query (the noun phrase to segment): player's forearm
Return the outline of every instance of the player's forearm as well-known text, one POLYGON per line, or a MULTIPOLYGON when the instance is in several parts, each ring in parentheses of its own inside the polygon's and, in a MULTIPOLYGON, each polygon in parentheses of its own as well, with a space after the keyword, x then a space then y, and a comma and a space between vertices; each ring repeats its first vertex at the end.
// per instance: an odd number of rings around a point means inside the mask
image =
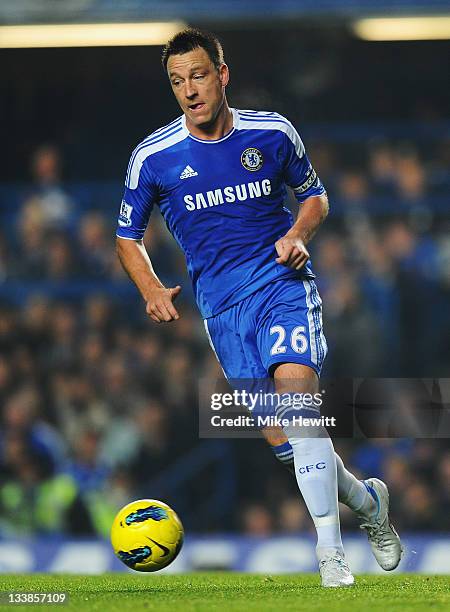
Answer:
POLYGON ((146 249, 142 241, 129 240, 117 238, 116 245, 117 253, 120 261, 124 269, 137 287, 145 301, 148 301, 151 293, 155 288, 163 288, 164 286, 155 273, 146 249))
POLYGON ((326 217, 329 209, 327 196, 325 194, 311 197, 301 204, 297 218, 294 224, 286 236, 298 238, 305 244, 309 242, 326 217))

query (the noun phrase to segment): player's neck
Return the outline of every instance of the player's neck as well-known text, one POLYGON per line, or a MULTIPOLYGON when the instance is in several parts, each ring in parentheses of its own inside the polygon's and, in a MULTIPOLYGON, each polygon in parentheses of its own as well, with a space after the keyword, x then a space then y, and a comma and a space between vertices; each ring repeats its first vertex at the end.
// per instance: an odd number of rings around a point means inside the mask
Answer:
POLYGON ((200 139, 209 140, 218 140, 220 139, 230 132, 233 126, 233 115, 226 100, 225 100, 218 114, 212 123, 207 125, 197 126, 186 120, 186 127, 192 135, 200 139))

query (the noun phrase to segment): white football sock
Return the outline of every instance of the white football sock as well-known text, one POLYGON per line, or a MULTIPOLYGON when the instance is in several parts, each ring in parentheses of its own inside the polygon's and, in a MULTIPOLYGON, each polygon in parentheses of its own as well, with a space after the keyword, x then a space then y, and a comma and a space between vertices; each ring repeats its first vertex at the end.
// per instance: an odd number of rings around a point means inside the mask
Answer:
POLYGON ((370 517, 374 515, 377 511, 377 504, 375 500, 369 492, 363 482, 359 480, 350 472, 346 469, 341 458, 335 453, 336 460, 339 501, 343 503, 359 515, 370 517))
POLYGON ((336 462, 333 444, 329 437, 317 437, 320 435, 327 436, 325 428, 317 428, 316 433, 311 432, 314 428, 309 428, 308 437, 290 437, 289 441, 293 449, 295 470, 298 485, 312 519, 316 528, 318 539, 316 551, 319 559, 332 548, 343 554, 343 548, 341 539, 337 493, 337 479, 336 462))

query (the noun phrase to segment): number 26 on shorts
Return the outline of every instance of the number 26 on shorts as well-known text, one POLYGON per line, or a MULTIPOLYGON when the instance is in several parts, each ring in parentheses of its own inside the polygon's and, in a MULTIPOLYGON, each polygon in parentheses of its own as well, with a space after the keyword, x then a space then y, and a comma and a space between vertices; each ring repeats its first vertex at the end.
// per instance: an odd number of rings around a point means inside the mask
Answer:
MULTIPOLYGON (((308 340, 305 334, 306 329, 305 326, 297 326, 292 331, 290 337, 290 344, 294 352, 301 354, 307 351, 308 347, 308 340)), ((286 353, 288 347, 284 343, 286 339, 286 331, 284 327, 280 325, 275 325, 270 328, 270 335, 277 334, 278 335, 270 351, 271 355, 276 355, 286 353)))

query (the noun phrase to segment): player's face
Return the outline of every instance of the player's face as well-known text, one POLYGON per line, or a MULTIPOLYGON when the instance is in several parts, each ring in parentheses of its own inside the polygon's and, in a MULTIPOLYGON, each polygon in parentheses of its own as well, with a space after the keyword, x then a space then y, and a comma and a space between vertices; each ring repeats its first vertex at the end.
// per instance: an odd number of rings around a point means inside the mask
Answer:
POLYGON ((175 97, 186 116, 187 126, 191 125, 198 128, 212 126, 217 117, 225 99, 225 87, 229 80, 228 68, 224 63, 217 70, 205 50, 202 48, 198 48, 183 54, 170 56, 167 65, 168 74, 175 97))

